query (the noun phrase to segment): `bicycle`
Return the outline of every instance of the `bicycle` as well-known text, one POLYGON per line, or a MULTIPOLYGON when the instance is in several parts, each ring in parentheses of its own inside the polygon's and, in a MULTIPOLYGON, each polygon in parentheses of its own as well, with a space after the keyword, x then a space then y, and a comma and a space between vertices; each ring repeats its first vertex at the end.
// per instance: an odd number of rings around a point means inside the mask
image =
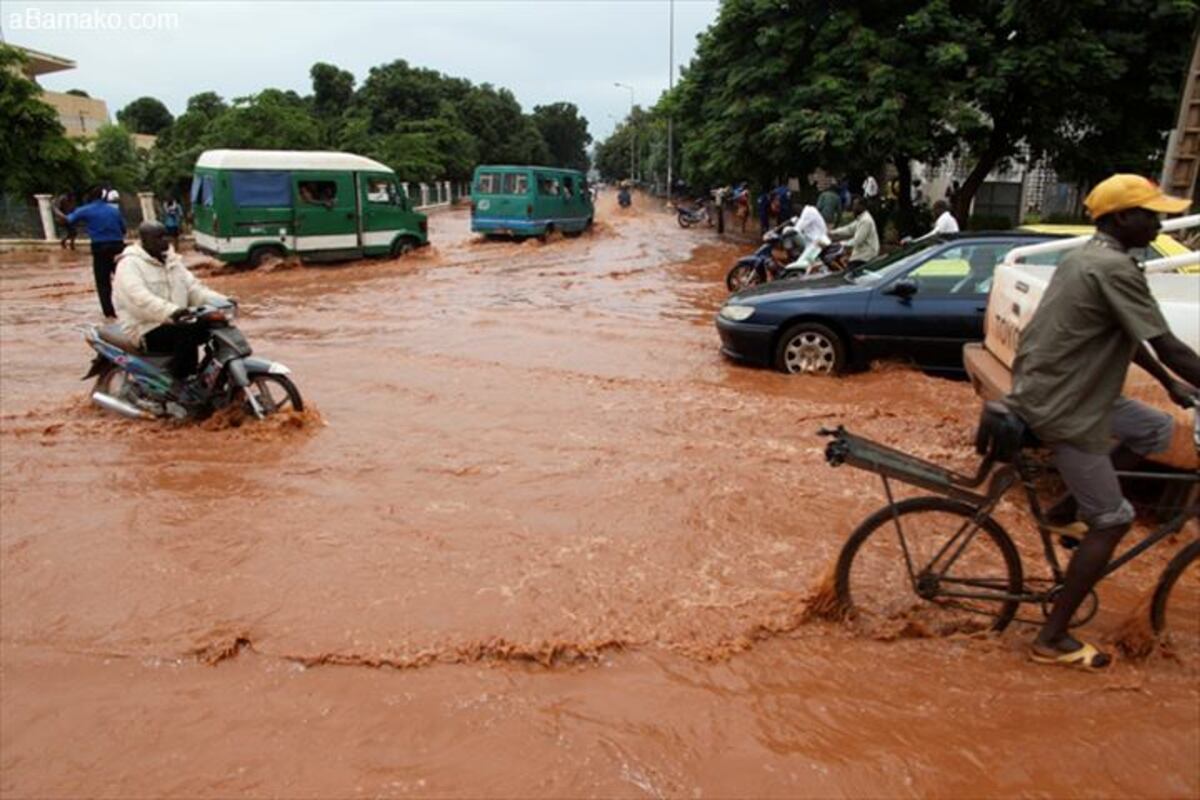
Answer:
MULTIPOLYGON (((843 546, 834 573, 838 610, 843 614, 891 619, 909 619, 914 610, 932 610, 947 630, 961 630, 964 622, 991 619, 990 630, 1003 631, 1014 619, 1039 625, 1042 620, 1017 617, 1021 605, 1039 605, 1044 619, 1062 585, 1064 573, 1054 543, 1056 533, 1064 545, 1084 534, 1076 527, 1056 526, 1046 519, 1034 482, 1047 471, 1030 453, 1040 445, 1019 418, 1000 403, 987 403, 976 440, 976 451, 983 457, 974 474, 969 476, 850 433, 843 428, 819 430, 819 434, 832 437, 824 453, 830 466, 848 465, 879 474, 888 503, 858 525, 843 546), (1050 578, 1026 578, 1021 556, 1008 533, 991 514, 1004 496, 1020 482, 1040 535, 1050 578), (938 494, 896 500, 891 481, 898 481, 938 494), (986 492, 977 491, 991 476, 986 492)), ((1187 497, 1169 519, 1111 561, 1103 577, 1107 577, 1169 536, 1182 530, 1189 519, 1200 519, 1200 472, 1172 474, 1120 471, 1117 475, 1129 478, 1147 477, 1178 481, 1187 497)), ((1160 575, 1150 607, 1150 624, 1156 635, 1168 628, 1168 615, 1174 608, 1183 620, 1200 625, 1200 603, 1189 596, 1172 604, 1172 591, 1193 564, 1200 570, 1200 538, 1179 549, 1160 575)), ((1100 608, 1094 589, 1071 621, 1072 628, 1089 622, 1100 608)), ((1200 449, 1200 418, 1196 421, 1196 442, 1200 449)))

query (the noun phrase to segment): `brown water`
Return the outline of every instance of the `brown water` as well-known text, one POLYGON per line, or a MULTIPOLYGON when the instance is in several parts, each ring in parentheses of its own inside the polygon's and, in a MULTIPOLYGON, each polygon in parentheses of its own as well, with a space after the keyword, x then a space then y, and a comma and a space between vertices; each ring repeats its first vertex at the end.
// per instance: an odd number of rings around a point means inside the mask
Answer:
MULTIPOLYGON (((619 213, 608 197, 595 232, 546 244, 475 241, 463 211, 431 218, 433 248, 400 260, 243 273, 218 270, 206 280, 243 301, 242 327, 260 354, 287 363, 315 414, 267 425, 180 427, 115 419, 86 404, 88 352, 76 328, 97 313, 84 257, 4 256, 0 262, 0 791, 5 796, 821 796, 1197 796, 1200 792, 1200 650, 1177 646, 1096 676, 1031 666, 1024 660, 1032 629, 1018 625, 1002 636, 927 636, 920 626, 873 637, 832 622, 805 622, 805 603, 850 530, 883 499, 871 475, 825 466, 816 427, 839 423, 930 458, 967 467, 976 403, 968 387, 889 364, 843 379, 795 379, 722 361, 712 323, 729 260, 742 249, 642 207, 619 213)), ((1107 584, 1090 635, 1109 643, 1177 544, 1136 563, 1107 584)), ((1038 551, 1015 505, 1000 512, 1032 566, 1038 551)))

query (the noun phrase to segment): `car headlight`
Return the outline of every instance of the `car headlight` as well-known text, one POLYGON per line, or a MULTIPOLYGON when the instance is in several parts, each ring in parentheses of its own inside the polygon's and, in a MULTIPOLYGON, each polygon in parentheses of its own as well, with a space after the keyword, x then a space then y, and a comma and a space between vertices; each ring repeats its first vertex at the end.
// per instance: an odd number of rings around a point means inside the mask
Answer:
POLYGON ((751 317, 756 309, 752 306, 731 304, 727 304, 722 307, 719 313, 721 317, 733 321, 743 321, 751 317))

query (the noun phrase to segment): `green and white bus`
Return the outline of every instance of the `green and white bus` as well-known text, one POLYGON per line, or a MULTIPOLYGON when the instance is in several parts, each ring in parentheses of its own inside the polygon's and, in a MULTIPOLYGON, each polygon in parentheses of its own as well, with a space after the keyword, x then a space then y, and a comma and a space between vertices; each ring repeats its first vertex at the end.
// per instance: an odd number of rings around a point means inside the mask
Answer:
POLYGON ((392 169, 369 158, 344 152, 313 151, 231 150, 205 150, 196 162, 191 195, 197 249, 231 263, 248 262, 255 267, 268 257, 283 257, 294 254, 306 260, 339 260, 370 256, 396 256, 428 243, 426 215, 414 211, 392 169))
POLYGON ((593 224, 594 211, 586 178, 583 173, 575 170, 532 166, 501 166, 485 165, 476 168, 472 184, 472 202, 471 231, 489 235, 544 236, 555 229, 569 235, 577 234, 593 224))

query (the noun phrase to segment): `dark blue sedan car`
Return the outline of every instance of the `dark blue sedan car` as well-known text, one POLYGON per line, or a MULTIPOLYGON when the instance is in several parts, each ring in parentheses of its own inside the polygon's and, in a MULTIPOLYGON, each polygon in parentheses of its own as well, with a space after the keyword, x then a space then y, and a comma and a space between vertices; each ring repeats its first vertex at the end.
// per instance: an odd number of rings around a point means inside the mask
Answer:
POLYGON ((963 233, 911 245, 892 254, 846 272, 821 277, 771 283, 730 296, 716 318, 724 354, 736 360, 792 373, 835 374, 850 368, 865 366, 877 357, 906 357, 925 370, 961 374, 963 344, 983 339, 984 316, 994 268, 1012 248, 1050 239, 1052 235, 1014 231, 999 233, 963 233))

